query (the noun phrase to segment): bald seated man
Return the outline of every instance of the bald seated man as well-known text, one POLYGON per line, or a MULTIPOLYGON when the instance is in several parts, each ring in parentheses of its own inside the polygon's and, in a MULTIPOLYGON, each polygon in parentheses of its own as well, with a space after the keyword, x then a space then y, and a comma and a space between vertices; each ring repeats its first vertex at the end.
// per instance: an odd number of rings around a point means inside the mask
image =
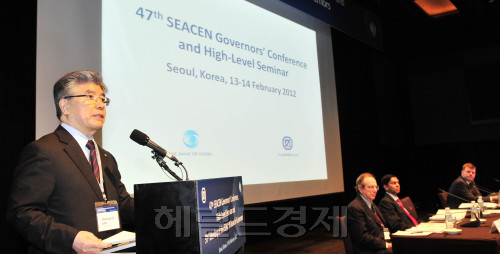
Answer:
POLYGON ((385 223, 382 214, 377 206, 373 202, 377 194, 379 188, 374 176, 370 173, 363 173, 357 178, 355 187, 357 194, 356 198, 348 205, 347 212, 347 224, 348 232, 352 242, 354 253, 366 254, 379 253, 392 253, 392 245, 384 235, 388 235, 388 231, 385 227, 385 223))

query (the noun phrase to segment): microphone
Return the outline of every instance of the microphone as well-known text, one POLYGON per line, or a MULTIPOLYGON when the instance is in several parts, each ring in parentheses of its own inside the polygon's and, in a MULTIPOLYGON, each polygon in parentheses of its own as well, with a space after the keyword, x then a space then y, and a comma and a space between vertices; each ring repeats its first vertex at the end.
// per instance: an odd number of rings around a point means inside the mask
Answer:
POLYGON ((144 145, 150 148, 162 158, 166 157, 173 161, 177 163, 180 163, 178 159, 173 155, 169 152, 164 149, 160 146, 153 142, 147 135, 136 129, 134 129, 130 136, 131 139, 137 143, 144 146, 144 145))
POLYGON ((481 223, 480 219, 478 217, 475 213, 471 213, 471 219, 473 215, 474 216, 476 220, 475 221, 471 221, 467 223, 462 224, 461 227, 479 227, 481 223))
POLYGON ((488 193, 486 194, 490 194, 494 192, 484 187, 482 187, 474 183, 474 187, 475 185, 479 190, 488 193))
POLYGON ((449 192, 442 190, 444 189, 438 188, 439 191, 447 193, 447 194, 459 199, 464 201, 468 203, 471 201, 469 200, 468 200, 459 196, 453 194, 449 192))
POLYGON ((498 183, 500 183, 500 180, 496 178, 492 179, 498 183))

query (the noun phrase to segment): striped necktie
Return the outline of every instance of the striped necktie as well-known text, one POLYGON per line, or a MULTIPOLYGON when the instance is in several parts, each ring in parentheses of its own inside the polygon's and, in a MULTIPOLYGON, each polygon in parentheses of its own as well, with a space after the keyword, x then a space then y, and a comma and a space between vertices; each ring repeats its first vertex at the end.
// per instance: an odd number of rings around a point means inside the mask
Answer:
POLYGON ((90 151, 89 162, 92 168, 94 174, 98 182, 100 181, 100 176, 99 165, 97 159, 95 145, 93 141, 91 140, 89 140, 86 145, 86 146, 90 151))
POLYGON ((382 228, 384 227, 384 225, 380 218, 376 212, 376 211, 374 207, 375 206, 372 202, 371 209, 374 215, 377 219, 382 228))

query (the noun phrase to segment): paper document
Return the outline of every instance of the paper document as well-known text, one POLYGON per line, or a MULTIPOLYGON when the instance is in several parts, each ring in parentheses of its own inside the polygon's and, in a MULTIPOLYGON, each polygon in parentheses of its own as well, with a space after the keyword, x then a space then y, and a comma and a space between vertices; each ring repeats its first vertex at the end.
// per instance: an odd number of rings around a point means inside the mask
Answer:
POLYGON ((500 209, 489 209, 491 210, 487 210, 482 213, 487 216, 487 215, 496 214, 500 214, 500 209))
MULTIPOLYGON (((459 213, 466 213, 467 211, 468 210, 460 209, 450 209, 450 211, 452 214, 459 213)), ((436 215, 442 215, 440 214, 444 215, 446 210, 444 209, 439 209, 436 213, 436 215)))
MULTIPOLYGON (((460 221, 465 218, 467 210, 461 209, 452 209, 451 212, 456 221, 460 221)), ((430 221, 445 221, 445 211, 444 209, 440 209, 437 213, 429 218, 430 221)))
MULTIPOLYGON (((484 206, 485 205, 487 209, 493 209, 498 207, 498 204, 497 203, 489 202, 484 202, 484 206)), ((463 203, 459 205, 459 208, 462 209, 466 209, 471 208, 472 204, 470 203, 463 203)))
POLYGON ((401 236, 427 236, 433 233, 431 232, 420 232, 404 231, 398 231, 392 235, 401 236))
POLYGON ((428 222, 424 223, 420 223, 419 225, 406 230, 406 231, 411 232, 424 232, 441 233, 445 230, 446 226, 445 223, 431 222, 428 222))
POLYGON ((107 248, 100 252, 98 253, 112 253, 118 251, 136 246, 135 237, 135 233, 133 232, 125 231, 121 231, 121 232, 103 240, 103 242, 107 242, 113 244, 111 247, 107 248))
POLYGON ((103 242, 109 242, 107 243, 117 244, 125 242, 134 241, 135 241, 135 232, 123 231, 120 232, 114 235, 103 240, 103 242))

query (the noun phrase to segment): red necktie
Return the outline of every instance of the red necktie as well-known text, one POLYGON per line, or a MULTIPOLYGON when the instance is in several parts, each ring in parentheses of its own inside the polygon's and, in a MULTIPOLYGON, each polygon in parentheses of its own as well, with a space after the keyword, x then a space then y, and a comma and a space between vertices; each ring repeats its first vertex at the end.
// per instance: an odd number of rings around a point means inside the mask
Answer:
POLYGON ((402 202, 398 197, 397 201, 402 208, 410 219, 411 219, 415 226, 419 225, 419 224, 416 220, 404 207, 402 202))
POLYGON ((384 227, 384 225, 380 218, 375 211, 374 206, 374 204, 372 204, 371 209, 373 213, 382 227, 384 227))
POLYGON ((91 140, 89 140, 86 145, 86 146, 90 151, 90 155, 89 162, 93 170, 95 176, 98 182, 99 182, 100 178, 100 174, 99 167, 97 159, 95 145, 93 141, 91 140))

